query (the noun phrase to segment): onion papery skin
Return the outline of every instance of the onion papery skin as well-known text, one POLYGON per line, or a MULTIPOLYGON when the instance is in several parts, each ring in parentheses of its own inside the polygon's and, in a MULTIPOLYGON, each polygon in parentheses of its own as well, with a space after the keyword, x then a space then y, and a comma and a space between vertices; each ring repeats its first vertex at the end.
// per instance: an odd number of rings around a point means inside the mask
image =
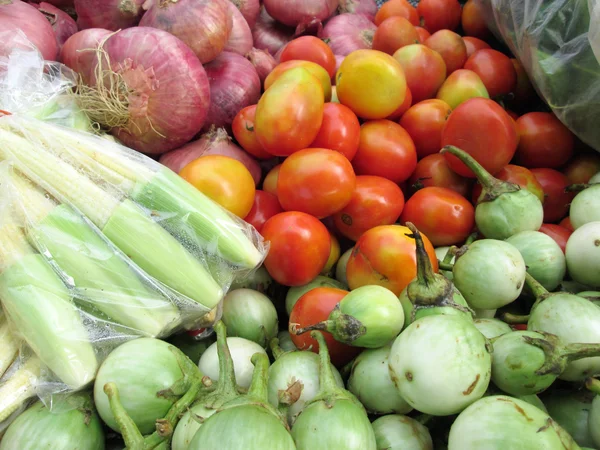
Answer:
POLYGON ((94 71, 97 65, 97 55, 95 51, 103 40, 109 36, 112 32, 108 30, 100 28, 91 28, 80 31, 69 37, 62 47, 60 54, 59 61, 81 75, 84 83, 89 84, 95 83, 94 71))
POLYGON ((124 30, 111 36, 104 44, 104 49, 110 58, 111 68, 122 76, 130 90, 134 91, 129 97, 129 121, 127 127, 116 128, 110 131, 124 144, 141 152, 151 154, 160 154, 179 147, 192 139, 201 129, 204 124, 210 104, 210 94, 208 78, 204 69, 192 51, 180 40, 165 31, 141 26, 124 30))
POLYGON ((338 11, 341 15, 346 13, 363 15, 371 21, 374 22, 375 16, 378 10, 377 4, 375 0, 340 0, 339 3, 338 11))
POLYGON ((177 398, 164 398, 157 395, 160 391, 168 389, 184 376, 174 352, 170 349, 171 345, 161 340, 150 338, 139 338, 121 345, 111 352, 99 369, 94 386, 94 400, 100 416, 105 423, 115 431, 120 432, 120 429, 111 410, 107 396, 104 391, 105 384, 111 382, 116 384, 119 391, 121 403, 142 434, 148 434, 154 432, 156 420, 164 417, 177 398))
POLYGON ((51 4, 42 1, 37 8, 47 19, 54 31, 58 43, 59 49, 63 46, 67 39, 78 31, 78 27, 74 19, 64 11, 51 4))
POLYGON ((259 16, 261 7, 260 0, 230 0, 240 11, 251 29, 254 28, 259 16))
POLYGON ((399 394, 390 377, 388 363, 391 347, 391 343, 377 349, 368 349, 359 354, 352 364, 352 370, 348 382, 348 390, 356 396, 371 414, 388 414, 392 413, 407 414, 414 410, 399 394))
MULTIPOLYGON (((307 351, 293 351, 283 355, 275 360, 269 369, 268 391, 269 401, 273 406, 278 406, 278 395, 279 391, 288 389, 296 381, 302 382, 302 388, 300 396, 297 401, 290 405, 287 414, 288 424, 293 425, 298 415, 300 414, 306 403, 315 398, 319 391, 320 386, 319 377, 319 356, 315 353, 307 351)), ((344 388, 344 383, 338 371, 334 366, 330 364, 336 383, 340 388, 344 388)))
POLYGON ((219 55, 226 45, 231 33, 233 22, 228 0, 146 0, 143 8, 147 10, 140 21, 140 27, 153 27, 167 31, 181 40, 192 49, 200 61, 204 64, 211 61, 219 55))
POLYGON ((323 22, 333 15, 336 11, 339 4, 339 0, 288 0, 284 2, 280 0, 263 0, 264 6, 271 17, 285 25, 292 27, 296 27, 300 25, 309 23, 315 19, 319 21, 323 22))
POLYGON ((271 54, 266 50, 262 50, 254 48, 245 55, 253 65, 258 75, 262 85, 269 74, 270 74, 277 64, 277 62, 271 54))
POLYGON ((80 30, 91 28, 102 28, 114 31, 136 26, 144 13, 142 6, 145 0, 75 0, 74 4, 77 15, 77 24, 80 30))
POLYGON ((231 138, 223 128, 215 128, 204 134, 197 140, 191 142, 175 150, 166 153, 161 156, 159 162, 169 168, 174 172, 178 173, 189 163, 203 156, 212 155, 219 155, 231 157, 241 162, 250 172, 256 184, 258 184, 261 178, 261 169, 259 163, 250 155, 238 146, 232 142, 231 138))
POLYGON ((239 111, 243 108, 257 103, 260 97, 261 89, 261 84, 259 76, 251 62, 239 54, 228 52, 222 52, 216 59, 204 66, 209 81, 211 102, 205 123, 205 130, 211 126, 225 127, 230 133, 233 120, 239 111))
POLYGON ((433 444, 431 436, 428 429, 418 421, 407 416, 394 414, 381 417, 372 422, 377 442, 378 449, 395 450, 433 450, 433 444))
POLYGON ((44 59, 52 61, 56 60, 58 53, 58 43, 52 27, 44 15, 31 5, 19 0, 10 0, 0 3, 0 35, 3 37, 0 40, 0 57, 7 57, 15 48, 19 48, 29 50, 32 43, 42 55, 44 59), (27 39, 23 39, 24 34, 27 39))
POLYGON ((579 448, 568 433, 545 413, 529 403, 507 396, 497 395, 483 398, 470 406, 461 413, 451 427, 447 450, 516 449, 574 450, 579 448))
POLYGON ((56 411, 51 411, 41 402, 35 403, 17 417, 9 426, 0 443, 0 449, 5 450, 73 449, 84 450, 105 450, 105 440, 101 422, 95 410, 88 395, 76 394, 66 401, 72 405, 73 409, 67 404, 65 410, 61 410, 60 404, 56 411), (78 406, 77 400, 82 400, 78 406), (79 405, 83 409, 76 409, 79 405))
POLYGON ((232 2, 228 1, 228 7, 231 13, 232 21, 232 28, 227 42, 223 50, 223 51, 236 53, 243 56, 244 56, 253 49, 253 41, 252 32, 250 27, 242 14, 235 6, 232 2))
POLYGON ((376 29, 376 25, 364 16, 353 14, 341 14, 330 19, 325 25, 322 31, 318 36, 322 39, 328 39, 328 44, 335 55, 346 56, 356 50, 363 49, 370 49, 372 45, 373 36, 376 29))
POLYGON ((269 15, 263 5, 255 26, 252 29, 254 44, 255 47, 262 50, 268 50, 272 55, 276 55, 279 50, 286 44, 294 38, 295 30, 279 23, 269 15))

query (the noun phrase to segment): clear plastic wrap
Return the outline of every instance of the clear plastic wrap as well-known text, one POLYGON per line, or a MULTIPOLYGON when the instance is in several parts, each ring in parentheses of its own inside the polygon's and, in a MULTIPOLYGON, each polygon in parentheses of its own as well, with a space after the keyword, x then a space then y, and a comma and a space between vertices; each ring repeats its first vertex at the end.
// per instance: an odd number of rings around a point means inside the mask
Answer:
POLYGON ((600 134, 597 130, 597 124, 600 120, 600 2, 596 0, 475 0, 485 8, 487 25, 497 37, 505 42, 524 67, 542 99, 550 106, 557 117, 583 141, 600 152, 600 134))
POLYGON ((179 330, 209 327, 220 318, 222 299, 234 280, 252 274, 261 264, 269 248, 251 225, 234 216, 161 164, 116 142, 73 128, 72 116, 77 113, 68 91, 73 85, 67 69, 55 63, 44 62, 36 52, 18 49, 0 63, 0 109, 7 113, 0 116, 0 301, 15 336, 27 344, 40 361, 41 369, 36 388, 36 394, 46 401, 56 394, 80 389, 89 385, 102 361, 111 350, 125 341, 142 336, 166 337, 179 330))

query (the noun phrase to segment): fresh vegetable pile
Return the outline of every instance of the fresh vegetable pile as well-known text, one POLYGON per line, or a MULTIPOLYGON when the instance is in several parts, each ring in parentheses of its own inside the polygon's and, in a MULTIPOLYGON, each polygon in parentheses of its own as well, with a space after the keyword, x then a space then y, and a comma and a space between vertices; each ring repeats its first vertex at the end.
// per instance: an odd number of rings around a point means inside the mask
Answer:
POLYGON ((405 0, 389 0, 378 8, 375 0, 130 0, 57 0, 47 3, 0 0, 0 111, 0 450, 27 449, 419 449, 600 449, 600 155, 577 138, 538 97, 522 65, 488 30, 480 1, 423 0, 415 7, 405 0))

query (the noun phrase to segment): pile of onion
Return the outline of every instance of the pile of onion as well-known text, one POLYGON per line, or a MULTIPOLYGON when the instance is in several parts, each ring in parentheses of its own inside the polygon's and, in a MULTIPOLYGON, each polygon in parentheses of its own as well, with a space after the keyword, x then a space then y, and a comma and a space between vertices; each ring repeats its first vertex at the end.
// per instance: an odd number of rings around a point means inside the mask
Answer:
POLYGON ((54 31, 59 47, 59 49, 63 46, 67 39, 78 31, 78 27, 74 19, 64 11, 49 3, 42 2, 34 6, 46 17, 46 18, 54 31))
POLYGON ((74 0, 74 4, 77 15, 77 23, 80 30, 91 28, 102 28, 114 31, 131 27, 136 26, 139 22, 144 12, 142 6, 145 0, 74 0))
POLYGON ((230 0, 239 10, 245 19, 248 24, 250 28, 254 28, 260 13, 260 0, 230 0))
POLYGON ((192 50, 203 64, 211 61, 218 56, 225 47, 229 39, 232 28, 232 12, 229 6, 229 0, 146 0, 143 8, 147 10, 140 22, 140 26, 157 28, 167 31, 181 40, 192 50))
POLYGON ((328 43, 334 54, 344 56, 356 50, 363 49, 370 49, 375 31, 377 29, 376 25, 363 15, 355 14, 341 14, 334 17, 326 23, 319 37, 323 39, 329 39, 328 43))
POLYGON ((52 27, 44 15, 33 6, 20 0, 0 0, 0 56, 7 56, 16 48, 30 49, 32 43, 39 51, 46 60, 55 60, 58 52, 58 44, 52 27))
POLYGON ((254 47, 251 51, 246 54, 246 58, 251 62, 255 69, 259 77, 262 84, 277 64, 277 62, 273 56, 266 50, 261 50, 254 47))
POLYGON ((76 72, 80 74, 84 82, 88 84, 95 82, 94 71, 96 67, 97 57, 96 50, 102 41, 110 35, 112 31, 98 28, 90 28, 76 33, 69 37, 62 47, 59 56, 59 61, 76 72))
POLYGON ((252 30, 254 43, 254 47, 263 50, 268 50, 273 56, 286 44, 294 38, 295 30, 279 23, 268 14, 264 6, 260 10, 260 15, 255 25, 252 30))
POLYGON ((375 0, 339 0, 339 4, 338 11, 341 14, 349 13, 354 14, 358 14, 363 15, 371 21, 374 21, 376 14, 378 10, 377 4, 375 0))
POLYGON ((264 0, 263 3, 269 15, 282 24, 292 27, 297 27, 300 25, 309 23, 315 20, 323 22, 333 15, 336 11, 339 4, 339 0, 290 0, 286 1, 276 0, 264 0))
POLYGON ((232 18, 232 26, 229 38, 223 50, 226 51, 236 53, 244 56, 253 49, 253 41, 252 32, 246 20, 240 11, 235 6, 232 2, 228 1, 228 3, 232 18))

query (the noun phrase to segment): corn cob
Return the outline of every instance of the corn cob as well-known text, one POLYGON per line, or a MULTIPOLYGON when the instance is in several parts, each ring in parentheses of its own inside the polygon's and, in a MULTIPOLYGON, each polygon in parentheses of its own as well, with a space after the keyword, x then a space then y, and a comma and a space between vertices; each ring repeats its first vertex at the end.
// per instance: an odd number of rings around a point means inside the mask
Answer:
MULTIPOLYGON (((0 384, 0 424, 4 421, 26 401, 35 396, 37 381, 40 375, 41 365, 41 361, 37 356, 32 355, 6 378, 4 382, 0 384)), ((20 364, 16 360, 14 364, 20 364)))
POLYGON ((65 204, 59 205, 46 193, 14 171, 10 174, 11 186, 15 188, 17 202, 21 204, 19 209, 23 216, 23 223, 27 223, 27 234, 32 245, 42 254, 51 255, 54 265, 62 276, 78 294, 75 298, 90 302, 96 308, 118 323, 134 329, 152 337, 158 336, 172 330, 178 323, 179 313, 176 307, 157 290, 150 289, 133 270, 122 256, 115 251, 82 217, 65 204))
POLYGON ((19 343, 11 331, 6 317, 0 308, 0 378, 3 375, 13 362, 17 355, 19 347, 19 343))
POLYGON ((57 145, 52 139, 41 142, 36 147, 28 140, 12 132, 0 128, 0 157, 13 161, 16 167, 31 179, 40 180, 39 185, 63 203, 69 203, 90 219, 119 249, 148 274, 181 294, 203 306, 206 312, 218 304, 223 296, 223 291, 204 266, 171 235, 149 217, 135 203, 128 199, 122 199, 118 194, 101 187, 102 180, 95 182, 81 173, 74 167, 44 148, 57 145))

